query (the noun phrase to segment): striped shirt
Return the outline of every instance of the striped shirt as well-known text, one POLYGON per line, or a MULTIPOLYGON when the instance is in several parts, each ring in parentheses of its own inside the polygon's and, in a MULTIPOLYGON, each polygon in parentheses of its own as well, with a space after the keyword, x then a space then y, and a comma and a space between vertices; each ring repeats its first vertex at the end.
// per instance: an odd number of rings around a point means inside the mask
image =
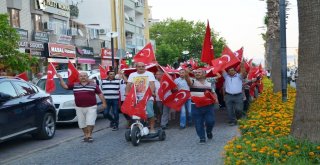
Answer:
POLYGON ((120 97, 120 85, 125 83, 123 82, 125 81, 118 79, 112 79, 114 80, 106 79, 102 79, 102 86, 101 84, 102 90, 103 95, 104 93, 104 98, 107 99, 119 99, 120 97))
POLYGON ((101 91, 99 87, 94 83, 88 83, 85 85, 80 84, 82 83, 76 83, 72 84, 68 84, 68 88, 69 90, 73 89, 75 99, 75 103, 77 107, 90 107, 96 105, 97 105, 96 94, 101 94, 101 91))
POLYGON ((191 79, 192 83, 192 86, 190 88, 191 96, 204 96, 204 92, 207 90, 211 91, 211 83, 210 83, 206 80, 205 79, 204 83, 202 83, 199 81, 195 79, 191 79))

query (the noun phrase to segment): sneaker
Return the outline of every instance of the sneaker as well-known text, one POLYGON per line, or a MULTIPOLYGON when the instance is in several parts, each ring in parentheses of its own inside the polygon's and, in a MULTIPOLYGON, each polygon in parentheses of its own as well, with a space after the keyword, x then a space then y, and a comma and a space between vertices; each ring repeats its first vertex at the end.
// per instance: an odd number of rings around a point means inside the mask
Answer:
POLYGON ((162 130, 168 129, 167 128, 167 126, 161 126, 162 130))
POLYGON ((88 142, 88 138, 84 138, 83 137, 82 142, 88 142))
POLYGON ((229 124, 228 122, 229 126, 233 126, 237 125, 236 122, 229 122, 229 124))
POLYGON ((92 137, 88 137, 87 140, 87 142, 91 143, 92 141, 93 143, 93 138, 92 137))
POLYGON ((203 145, 204 144, 206 143, 206 140, 204 139, 200 139, 199 144, 203 145))
POLYGON ((116 127, 115 125, 112 129, 112 131, 117 131, 118 129, 117 125, 116 127))
POLYGON ((207 133, 207 137, 208 139, 212 139, 213 137, 212 133, 210 132, 211 133, 207 133))

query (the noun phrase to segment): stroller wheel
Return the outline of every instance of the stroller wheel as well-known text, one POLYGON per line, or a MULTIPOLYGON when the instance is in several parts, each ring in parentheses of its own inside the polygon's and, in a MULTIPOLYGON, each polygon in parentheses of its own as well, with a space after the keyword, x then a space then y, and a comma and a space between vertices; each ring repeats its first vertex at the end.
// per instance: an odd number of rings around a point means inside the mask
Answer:
POLYGON ((131 131, 130 129, 126 131, 125 134, 125 138, 127 142, 131 141, 131 135, 130 137, 131 131))
POLYGON ((139 127, 136 126, 135 128, 134 126, 131 132, 131 141, 134 146, 138 146, 140 142, 141 137, 141 133, 139 127))

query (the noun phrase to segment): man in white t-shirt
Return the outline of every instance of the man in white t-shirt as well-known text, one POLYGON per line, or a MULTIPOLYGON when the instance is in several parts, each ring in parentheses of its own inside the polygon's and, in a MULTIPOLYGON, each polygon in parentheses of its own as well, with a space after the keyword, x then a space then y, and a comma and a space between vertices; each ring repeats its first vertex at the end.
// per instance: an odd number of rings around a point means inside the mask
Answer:
MULTIPOLYGON (((155 76, 150 72, 145 70, 145 64, 141 62, 137 62, 136 65, 137 72, 132 73, 129 75, 128 82, 126 89, 126 96, 134 83, 136 91, 137 99, 140 101, 143 97, 145 93, 149 86, 152 92, 153 96, 155 96, 155 76)), ((150 133, 156 133, 155 129, 154 128, 155 122, 153 106, 154 99, 152 97, 148 100, 146 109, 148 118, 149 119, 150 129, 150 133)))

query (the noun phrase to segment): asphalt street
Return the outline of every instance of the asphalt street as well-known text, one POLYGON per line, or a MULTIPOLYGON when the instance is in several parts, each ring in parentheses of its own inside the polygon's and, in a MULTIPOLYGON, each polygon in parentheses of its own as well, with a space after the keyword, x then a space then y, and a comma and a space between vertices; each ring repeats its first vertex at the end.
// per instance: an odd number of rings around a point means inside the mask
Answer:
MULTIPOLYGON (((104 127, 104 128, 97 129, 93 136, 95 141, 92 143, 86 143, 81 141, 82 137, 78 135, 50 146, 43 147, 31 153, 21 154, 13 159, 8 160, 2 164, 16 165, 35 164, 68 164, 78 164, 82 165, 91 164, 149 164, 188 164, 192 165, 197 164, 211 164, 223 164, 222 154, 224 145, 235 136, 239 136, 239 132, 237 126, 228 126, 226 122, 227 115, 225 110, 220 112, 220 110, 216 112, 216 124, 213 131, 213 140, 208 140, 205 145, 198 144, 199 140, 196 134, 194 127, 188 127, 182 130, 179 129, 177 121, 171 121, 169 129, 166 130, 167 137, 165 141, 158 141, 157 139, 145 141, 142 141, 139 146, 135 147, 130 142, 126 142, 124 135, 125 133, 125 122, 122 118, 121 126, 118 131, 112 131, 111 128, 104 127)), ((101 120, 106 123, 102 125, 107 125, 107 121, 101 120)))

